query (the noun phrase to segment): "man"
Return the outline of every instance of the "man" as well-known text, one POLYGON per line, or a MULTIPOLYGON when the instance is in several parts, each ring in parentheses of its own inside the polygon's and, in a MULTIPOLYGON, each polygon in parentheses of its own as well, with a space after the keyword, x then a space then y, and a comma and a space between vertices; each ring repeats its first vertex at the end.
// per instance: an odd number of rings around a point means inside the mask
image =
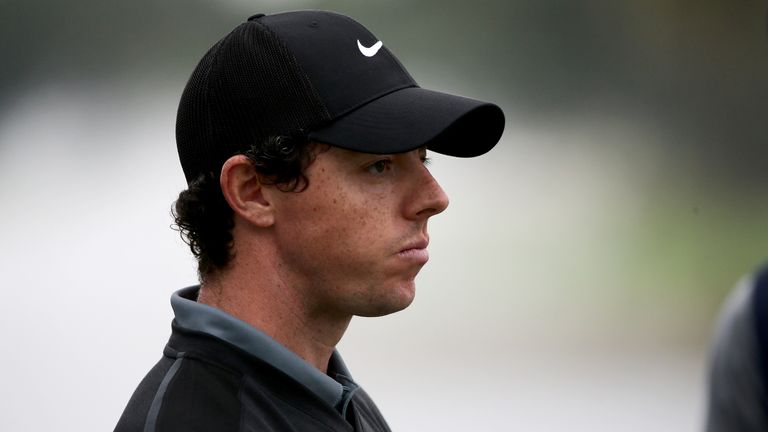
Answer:
POLYGON ((709 364, 706 424, 705 431, 710 432, 758 432, 768 430, 768 264, 764 266, 756 272, 743 278, 729 296, 721 310, 711 348, 709 364))
POLYGON ((175 316, 172 334, 162 358, 138 386, 115 431, 388 431, 387 423, 366 393, 353 381, 335 348, 353 316, 382 316, 408 307, 415 295, 414 278, 428 259, 427 220, 447 208, 447 197, 425 166, 427 150, 463 157, 482 155, 495 145, 503 132, 504 115, 496 105, 421 89, 383 43, 360 24, 347 17, 330 12, 304 11, 253 16, 214 45, 197 65, 181 97, 177 120, 177 147, 189 188, 181 193, 175 207, 176 222, 198 260, 201 285, 184 289, 171 296, 175 316))

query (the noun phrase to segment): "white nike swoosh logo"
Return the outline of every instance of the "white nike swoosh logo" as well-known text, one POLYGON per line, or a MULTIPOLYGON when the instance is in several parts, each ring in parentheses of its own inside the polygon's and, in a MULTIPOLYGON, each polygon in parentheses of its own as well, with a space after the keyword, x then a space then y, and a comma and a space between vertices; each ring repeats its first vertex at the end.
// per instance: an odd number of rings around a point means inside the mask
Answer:
POLYGON ((357 41, 358 47, 360 51, 364 56, 368 57, 372 57, 377 54, 379 50, 384 44, 380 41, 376 42, 375 44, 370 47, 364 47, 358 39, 357 41))

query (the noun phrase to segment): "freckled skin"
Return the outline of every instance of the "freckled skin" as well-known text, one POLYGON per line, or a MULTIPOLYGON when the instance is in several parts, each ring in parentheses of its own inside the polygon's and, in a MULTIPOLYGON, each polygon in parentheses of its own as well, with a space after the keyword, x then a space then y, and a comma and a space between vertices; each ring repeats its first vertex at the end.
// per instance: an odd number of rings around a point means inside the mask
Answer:
POLYGON ((284 193, 275 202, 275 219, 274 230, 281 269, 301 292, 305 303, 328 314, 370 316, 384 315, 404 309, 412 302, 415 294, 414 278, 424 264, 397 255, 411 243, 427 238, 427 222, 430 217, 443 211, 448 205, 448 198, 423 164, 424 149, 393 155, 372 155, 331 147, 326 151, 321 151, 305 173, 309 181, 309 187, 300 193, 284 193), (373 165, 382 159, 388 162, 373 165))

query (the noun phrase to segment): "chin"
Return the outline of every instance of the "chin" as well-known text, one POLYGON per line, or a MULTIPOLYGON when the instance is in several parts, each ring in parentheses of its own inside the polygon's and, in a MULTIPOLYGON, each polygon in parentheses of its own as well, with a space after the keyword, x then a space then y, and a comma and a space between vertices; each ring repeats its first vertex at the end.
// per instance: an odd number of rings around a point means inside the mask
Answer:
POLYGON ((371 303, 363 310, 355 315, 365 317, 376 317, 388 315, 405 309, 415 300, 415 281, 410 281, 390 291, 385 295, 381 296, 371 303))

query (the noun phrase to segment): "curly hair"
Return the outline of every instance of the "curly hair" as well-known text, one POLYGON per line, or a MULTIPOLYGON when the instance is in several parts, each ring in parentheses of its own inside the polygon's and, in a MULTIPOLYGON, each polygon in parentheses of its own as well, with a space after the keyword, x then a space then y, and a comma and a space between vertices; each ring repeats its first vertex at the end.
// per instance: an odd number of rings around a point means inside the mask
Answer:
MULTIPOLYGON (((180 235, 198 261, 198 273, 200 281, 204 282, 208 276, 226 267, 233 257, 232 247, 233 243, 232 230, 234 226, 233 211, 225 199, 219 183, 219 173, 210 172, 201 175, 190 183, 188 188, 180 193, 171 210, 174 221, 173 229, 179 231, 180 235)), ((253 165, 259 175, 262 184, 274 185, 283 192, 301 192, 310 184, 303 171, 315 157, 314 147, 305 137, 275 136, 262 143, 253 145, 243 153, 253 165)))

